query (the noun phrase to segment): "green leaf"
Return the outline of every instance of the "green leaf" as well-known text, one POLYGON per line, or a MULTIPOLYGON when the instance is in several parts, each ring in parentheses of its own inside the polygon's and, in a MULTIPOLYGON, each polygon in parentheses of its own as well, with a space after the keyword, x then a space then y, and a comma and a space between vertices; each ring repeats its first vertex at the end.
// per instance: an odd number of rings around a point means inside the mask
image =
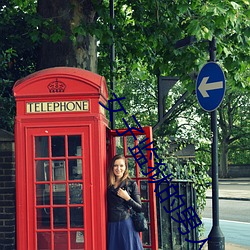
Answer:
POLYGON ((201 29, 199 20, 195 20, 197 19, 194 20, 193 19, 187 27, 187 30, 190 35, 194 35, 198 36, 199 39, 200 37, 200 29, 201 29))
POLYGON ((235 2, 233 1, 231 1, 231 4, 235 10, 237 10, 241 8, 241 6, 235 2))

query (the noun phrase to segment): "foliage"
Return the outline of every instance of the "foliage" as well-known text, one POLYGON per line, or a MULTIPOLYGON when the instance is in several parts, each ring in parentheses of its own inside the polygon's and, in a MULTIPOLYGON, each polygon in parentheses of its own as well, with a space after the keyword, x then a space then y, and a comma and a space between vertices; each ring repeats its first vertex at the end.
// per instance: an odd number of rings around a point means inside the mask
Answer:
POLYGON ((217 56, 222 66, 226 70, 226 79, 233 79, 235 86, 249 87, 249 76, 246 72, 247 66, 247 59, 249 55, 249 36, 248 1, 240 1, 236 2, 226 1, 221 2, 217 0, 207 2, 199 1, 192 1, 186 2, 175 0, 177 1, 167 2, 154 0, 134 2, 136 1, 116 1, 115 12, 116 13, 114 38, 117 58, 124 63, 129 70, 137 64, 137 69, 141 63, 146 66, 151 74, 158 75, 178 76, 183 80, 188 80, 185 82, 191 90, 195 86, 190 86, 190 78, 189 74, 193 72, 198 72, 202 65, 209 59, 208 54, 208 41, 214 36, 217 41, 217 56), (180 49, 175 48, 176 41, 190 35, 197 37, 197 42, 191 46, 180 49))
POLYGON ((250 114, 250 108, 249 95, 243 91, 229 89, 226 96, 224 101, 219 109, 219 115, 220 135, 221 139, 220 140, 224 146, 225 152, 220 150, 221 155, 225 154, 228 158, 226 164, 230 164, 231 163, 235 164, 239 163, 242 164, 246 164, 250 162, 249 151, 249 143, 248 139, 250 134, 249 128, 250 114))
MULTIPOLYGON (((83 35, 90 33, 98 38, 99 62, 99 73, 105 77, 110 82, 109 65, 109 55, 111 42, 115 41, 116 57, 114 74, 115 78, 116 91, 121 93, 125 88, 127 97, 131 94, 127 85, 131 88, 135 85, 130 83, 144 84, 146 80, 150 86, 149 90, 144 88, 138 88, 132 95, 135 105, 140 105, 145 101, 140 99, 144 91, 149 95, 151 104, 149 108, 152 115, 151 106, 155 112, 156 108, 152 102, 157 95, 156 87, 157 75, 178 76, 182 81, 182 88, 194 89, 193 74, 198 72, 200 68, 208 58, 208 41, 215 35, 217 42, 217 57, 226 73, 227 80, 232 87, 242 86, 248 89, 249 79, 249 69, 247 61, 249 54, 249 29, 248 8, 249 4, 248 0, 226 1, 220 2, 216 0, 205 2, 197 0, 185 2, 176 0, 171 2, 167 2, 155 0, 126 1, 120 0, 115 2, 115 19, 110 21, 109 10, 109 0, 104 0, 102 5, 95 6, 99 14, 98 22, 90 26, 82 24, 72 30, 71 40, 76 39, 77 35, 83 35), (196 36, 197 42, 191 46, 179 49, 174 48, 176 41, 190 35, 196 36), (109 26, 110 22, 115 26, 114 32, 110 31, 109 26)), ((8 39, 3 50, 11 48, 17 52, 17 58, 23 61, 19 64, 15 63, 17 72, 21 72, 21 65, 26 71, 21 76, 26 74, 34 69, 36 60, 36 49, 42 38, 51 40, 55 43, 63 38, 64 34, 61 26, 53 24, 53 20, 40 18, 36 13, 36 1, 27 0, 23 1, 18 0, 2 1, 1 22, 2 31, 8 39), (50 36, 43 31, 52 26, 54 31, 50 36), (15 43, 19 42, 20 47, 15 43)), ((20 74, 15 76, 15 80, 20 78, 20 74)), ((141 115, 143 119, 142 123, 148 119, 141 115)))
POLYGON ((2 35, 0 41, 0 47, 2 55, 7 53, 9 56, 4 58, 1 64, 7 60, 8 67, 4 67, 0 69, 1 77, 10 80, 16 80, 26 75, 34 70, 34 66, 36 59, 36 54, 37 44, 34 43, 32 39, 32 32, 34 29, 35 21, 34 12, 34 8, 28 9, 32 6, 28 5, 26 10, 21 8, 17 6, 12 1, 8 1, 8 3, 1 2, 0 21, 0 32, 2 35), (29 11, 28 13, 27 8, 29 11))
POLYGON ((2 80, 0 84, 0 101, 1 105, 0 106, 0 124, 1 128, 5 129, 5 130, 13 132, 14 128, 14 120, 13 118, 15 114, 15 102, 13 97, 11 93, 12 84, 13 83, 7 80, 2 80))
POLYGON ((0 41, 0 104, 1 102, 0 111, 0 127, 9 131, 13 131, 14 127, 15 103, 12 94, 12 88, 15 81, 27 75, 35 70, 36 52, 37 44, 33 44, 32 35, 33 25, 31 25, 34 18, 34 5, 26 4, 19 7, 12 1, 1 1, 0 8, 0 32, 1 36, 0 41))
MULTIPOLYGON (((144 0, 137 1, 125 0, 115 1, 115 19, 111 21, 109 11, 109 0, 104 0, 101 4, 95 6, 99 16, 95 24, 87 25, 83 23, 73 28, 69 39, 76 42, 79 37, 89 33, 97 37, 98 41, 98 52, 99 74, 104 75, 109 83, 114 76, 115 82, 115 93, 120 96, 125 96, 124 105, 129 115, 135 115, 141 125, 155 125, 157 121, 157 75, 178 76, 180 80, 169 94, 166 105, 168 110, 181 94, 188 90, 190 95, 168 118, 163 126, 155 132, 155 137, 166 138, 171 135, 180 140, 186 139, 197 146, 197 161, 206 162, 205 166, 210 165, 210 148, 211 134, 209 120, 209 114, 203 112, 198 106, 193 93, 194 87, 194 77, 200 69, 209 58, 208 43, 215 36, 217 43, 217 58, 225 73, 228 85, 232 92, 238 93, 238 90, 243 88, 249 94, 249 17, 249 0, 221 1, 216 0, 206 1, 174 1, 144 0), (190 46, 179 48, 175 47, 177 41, 188 36, 196 36, 196 42, 190 46), (113 41, 115 42, 116 57, 114 63, 114 73, 110 75, 110 47, 113 41), (114 33, 110 29, 110 23, 115 26, 114 33)), ((0 17, 0 30, 2 35, 0 40, 1 60, 1 104, 1 117, 9 117, 1 123, 1 127, 13 130, 13 101, 10 97, 10 89, 16 80, 34 71, 37 59, 37 49, 42 39, 50 40, 55 44, 65 36, 63 28, 58 24, 54 24, 52 19, 43 19, 36 14, 36 1, 5 0, 1 2, 0 17), (53 31, 49 36, 45 30, 52 27, 53 31)), ((242 143, 248 145, 247 137, 241 137, 231 143, 230 156, 232 162, 242 143)), ((116 127, 124 127, 122 120, 124 114, 120 113, 116 116, 116 127)), ((235 112, 235 123, 241 115, 241 109, 237 108, 235 112)), ((231 137, 240 130, 235 128, 231 132, 231 137)), ((250 103, 247 99, 242 97, 242 103, 250 103)), ((225 106, 221 106, 221 111, 226 115, 225 106)), ((223 103, 227 105, 232 102, 226 99, 223 103)), ((244 124, 247 122, 248 118, 245 114, 244 124)), ((247 130, 244 125, 243 134, 247 130)), ((203 171, 203 163, 199 163, 203 171)), ((248 161, 248 158, 244 157, 244 161, 248 161)), ((235 100, 240 97, 234 96, 235 100)))
MULTIPOLYGON (((113 21, 116 30, 112 35, 106 26, 106 31, 110 38, 101 40, 99 47, 100 55, 99 59, 101 72, 109 80, 109 68, 105 67, 109 53, 110 44, 114 39, 116 48, 115 73, 115 81, 116 87, 115 91, 138 102, 126 102, 126 107, 139 115, 139 121, 149 121, 148 124, 155 126, 157 114, 156 110, 157 105, 154 101, 157 94, 156 88, 158 75, 175 76, 180 77, 180 85, 171 92, 168 98, 167 108, 172 107, 170 106, 185 89, 192 92, 195 86, 193 78, 209 58, 209 42, 214 36, 217 43, 216 53, 218 61, 225 73, 228 88, 237 93, 243 87, 248 94, 250 89, 249 59, 249 1, 245 0, 229 1, 223 1, 213 0, 208 2, 200 1, 177 1, 168 2, 153 0, 146 1, 142 0, 138 2, 121 0, 115 2, 115 11, 116 17, 113 21), (197 41, 190 46, 177 49, 175 45, 177 41, 188 36, 195 36, 197 41), (151 83, 148 92, 145 81, 145 75, 151 83), (150 100, 151 105, 147 106, 145 99, 150 100), (138 113, 135 107, 139 107, 142 112, 138 113), (132 82, 137 82, 137 88, 132 82), (133 97, 135 92, 138 98, 133 97), (147 111, 151 110, 151 116, 147 111)), ((198 107, 195 95, 191 94, 187 100, 173 112, 160 129, 156 131, 155 135, 168 136, 173 135, 179 138, 188 138, 197 145, 197 155, 198 159, 203 160, 209 165, 211 161, 210 151, 211 143, 210 116, 198 107)), ((99 23, 109 23, 108 13, 102 12, 99 23)), ((117 126, 123 125, 118 114, 117 126)), ((104 1, 104 6, 108 9, 107 1, 104 1)), ((227 99, 223 103, 228 106, 227 99)), ((221 107, 222 112, 227 113, 221 107)), ((243 140, 242 136, 239 141, 243 140)))
POLYGON ((176 153, 181 150, 187 146, 188 142, 182 139, 180 140, 176 140, 175 142, 177 146, 174 151, 170 150, 170 145, 173 141, 166 137, 162 138, 158 137, 159 138, 155 138, 155 143, 158 150, 157 153, 160 159, 164 159, 163 160, 167 167, 166 174, 171 173, 175 179, 180 180, 187 180, 192 182, 197 194, 197 206, 199 211, 203 210, 205 206, 206 196, 206 190, 210 185, 211 179, 207 173, 210 165, 205 164, 204 161, 200 160, 195 156, 190 156, 189 158, 177 157, 176 153))
MULTIPOLYGON (((14 125, 14 119, 13 121, 15 104, 13 97, 11 93, 12 84, 13 84, 11 80, 9 80, 6 76, 6 79, 2 78, 0 78, 0 104, 1 102, 0 111, 0 120, 1 128, 3 128, 7 130, 8 131, 13 131, 14 125)), ((14 58, 16 54, 14 50, 10 48, 9 50, 3 51, 0 55, 0 68, 3 73, 2 74, 10 67, 12 67, 14 58)))

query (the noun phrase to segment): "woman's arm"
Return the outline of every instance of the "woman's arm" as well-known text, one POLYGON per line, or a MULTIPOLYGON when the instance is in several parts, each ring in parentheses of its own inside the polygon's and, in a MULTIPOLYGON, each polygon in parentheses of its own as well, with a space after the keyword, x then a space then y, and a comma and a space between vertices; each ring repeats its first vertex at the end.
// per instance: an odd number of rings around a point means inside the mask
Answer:
POLYGON ((141 212, 142 208, 140 196, 136 182, 132 182, 131 187, 131 195, 125 190, 124 190, 121 188, 118 189, 117 195, 124 199, 130 207, 137 212, 141 212))

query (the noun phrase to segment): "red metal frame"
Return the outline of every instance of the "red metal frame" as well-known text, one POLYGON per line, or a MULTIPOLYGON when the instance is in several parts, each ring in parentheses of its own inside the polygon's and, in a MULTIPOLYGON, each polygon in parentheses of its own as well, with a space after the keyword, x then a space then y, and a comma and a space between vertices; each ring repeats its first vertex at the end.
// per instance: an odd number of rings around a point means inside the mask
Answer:
MULTIPOLYGON (((151 244, 148 244, 143 246, 145 249, 158 250, 158 237, 157 222, 156 199, 154 191, 155 187, 155 183, 148 183, 148 187, 149 195, 148 199, 141 201, 144 203, 149 203, 150 219, 149 225, 150 237, 149 235, 151 244)), ((122 136, 119 136, 115 130, 111 130, 109 133, 110 149, 109 161, 116 153, 116 137, 123 137, 123 155, 128 159, 135 159, 128 151, 128 147, 126 138, 132 137, 130 132, 129 132, 122 136)), ((137 163, 135 161, 135 174, 134 179, 137 183, 140 190, 140 181, 148 181, 150 176, 154 173, 152 173, 147 176, 140 176, 140 169, 137 163)), ((149 138, 148 142, 151 142, 153 140, 152 133, 152 127, 143 127, 144 133, 132 130, 138 139, 139 136, 145 135, 145 138, 149 138)), ((154 167, 154 161, 152 156, 150 160, 150 152, 148 149, 146 152, 147 162, 147 166, 154 167)), ((125 132, 128 129, 117 129, 120 134, 125 132)), ((138 140, 134 140, 134 146, 138 145, 138 140)), ((146 148, 153 148, 152 144, 146 148)), ((139 157, 142 155, 136 155, 139 157)))

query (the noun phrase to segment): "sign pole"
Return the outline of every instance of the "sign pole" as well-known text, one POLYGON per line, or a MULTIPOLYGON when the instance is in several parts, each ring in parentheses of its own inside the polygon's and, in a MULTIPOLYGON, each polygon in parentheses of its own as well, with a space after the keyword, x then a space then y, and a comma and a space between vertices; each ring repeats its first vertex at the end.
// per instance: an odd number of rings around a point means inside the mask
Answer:
MULTIPOLYGON (((218 140, 217 117, 217 111, 215 108, 215 110, 211 112, 211 120, 212 142, 212 203, 213 221, 213 225, 211 230, 209 234, 208 246, 208 250, 225 250, 225 239, 219 225, 219 196, 218 173, 218 140)), ((215 62, 216 60, 215 54, 216 48, 216 42, 214 36, 212 40, 212 41, 209 42, 209 46, 210 60, 211 61, 215 62)))
MULTIPOLYGON (((110 88, 113 93, 115 90, 115 80, 114 73, 115 55, 115 47, 114 38, 110 47, 110 88)), ((114 26, 113 22, 115 17, 114 6, 114 0, 110 0, 109 2, 110 6, 110 20, 111 18, 110 29, 110 30, 112 34, 114 30, 114 26)), ((111 129, 115 129, 115 112, 112 112, 111 129)), ((112 110, 115 110, 115 102, 112 102, 112 110)))

